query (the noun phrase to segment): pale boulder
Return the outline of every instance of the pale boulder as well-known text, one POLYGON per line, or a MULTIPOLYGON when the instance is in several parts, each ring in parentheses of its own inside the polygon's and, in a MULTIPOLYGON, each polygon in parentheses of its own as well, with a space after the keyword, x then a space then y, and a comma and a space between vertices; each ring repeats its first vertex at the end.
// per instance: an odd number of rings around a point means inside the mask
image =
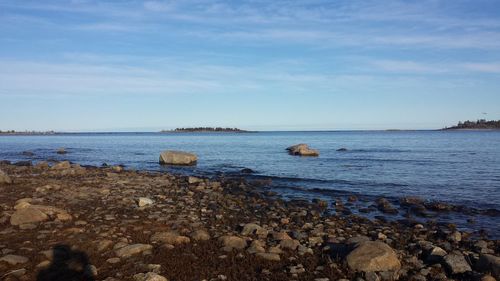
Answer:
POLYGON ((319 151, 314 149, 308 148, 310 147, 306 144, 298 144, 289 147, 285 150, 288 150, 289 154, 293 155, 304 156, 311 156, 316 157, 314 156, 319 156, 319 151))
POLYGON ((159 159, 160 164, 177 165, 195 165, 197 161, 197 157, 195 154, 179 151, 174 151, 168 150, 170 151, 165 151, 161 152, 159 159))
POLYGON ((395 271, 401 269, 401 264, 394 250, 385 243, 377 241, 367 241, 359 244, 347 257, 347 262, 350 269, 358 271, 366 272, 389 271, 395 271))

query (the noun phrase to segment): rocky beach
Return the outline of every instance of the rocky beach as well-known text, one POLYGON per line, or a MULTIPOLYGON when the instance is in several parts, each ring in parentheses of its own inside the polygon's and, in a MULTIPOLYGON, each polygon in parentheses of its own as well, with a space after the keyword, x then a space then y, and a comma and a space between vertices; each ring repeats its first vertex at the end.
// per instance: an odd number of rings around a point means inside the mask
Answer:
MULTIPOLYGON (((207 179, 166 173, 127 170, 120 166, 106 167, 82 166, 65 161, 56 163, 40 162, 34 165, 4 161, 0 166, 0 279, 5 280, 36 280, 37 273, 50 271, 61 251, 85 254, 87 258, 63 260, 67 267, 97 280, 296 280, 494 280, 498 280, 500 272, 499 242, 456 230, 453 225, 368 219, 341 210, 349 208, 349 201, 355 201, 354 196, 343 202, 339 199, 333 207, 337 212, 327 212, 331 207, 327 201, 284 200, 261 184, 240 178, 207 179)), ((374 205, 384 208, 391 204, 380 198, 374 205)), ((406 204, 425 207, 407 197, 406 204)))

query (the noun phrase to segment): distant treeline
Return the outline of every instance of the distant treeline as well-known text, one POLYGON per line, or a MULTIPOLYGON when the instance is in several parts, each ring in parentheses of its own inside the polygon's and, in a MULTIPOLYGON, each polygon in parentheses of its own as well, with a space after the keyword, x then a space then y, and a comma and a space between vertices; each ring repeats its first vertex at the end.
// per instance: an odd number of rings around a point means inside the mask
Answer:
POLYGON ((0 130, 0 135, 47 135, 56 134, 56 132, 54 131, 46 131, 42 132, 36 131, 22 131, 8 130, 4 131, 0 130))
POLYGON ((444 128, 447 129, 500 129, 500 120, 496 121, 494 120, 488 121, 484 119, 480 119, 476 121, 469 121, 469 120, 462 122, 461 120, 456 126, 444 128))
POLYGON ((163 130, 160 132, 247 132, 247 131, 239 129, 240 128, 233 128, 213 127, 194 127, 192 128, 177 128, 173 130, 163 130))

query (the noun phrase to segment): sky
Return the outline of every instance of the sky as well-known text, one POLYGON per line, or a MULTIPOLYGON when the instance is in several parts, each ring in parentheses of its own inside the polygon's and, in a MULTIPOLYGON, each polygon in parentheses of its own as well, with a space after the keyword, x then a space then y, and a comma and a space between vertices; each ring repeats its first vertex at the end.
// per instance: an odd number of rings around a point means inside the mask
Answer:
POLYGON ((325 0, 179 1, 102 1, 85 0, 59 1, 0 0, 0 130, 113 131, 151 131, 181 127, 210 126, 236 127, 253 130, 433 129, 452 125, 461 120, 500 119, 500 0, 343 1, 325 0))

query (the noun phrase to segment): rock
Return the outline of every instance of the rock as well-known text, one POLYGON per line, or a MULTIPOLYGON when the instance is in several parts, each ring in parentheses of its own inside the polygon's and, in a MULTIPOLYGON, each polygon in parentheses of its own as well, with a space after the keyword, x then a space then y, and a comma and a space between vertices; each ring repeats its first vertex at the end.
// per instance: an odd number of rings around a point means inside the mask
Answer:
POLYGON ((292 239, 285 239, 280 241, 280 247, 284 249, 296 250, 297 248, 300 244, 300 242, 296 240, 292 239))
POLYGON ((455 274, 467 272, 472 270, 470 266, 463 255, 459 252, 453 252, 443 257, 444 264, 451 274, 455 274))
POLYGON ((190 234, 191 238, 196 241, 206 241, 210 239, 210 235, 209 234, 206 230, 201 229, 197 230, 196 230, 190 234))
POLYGON ((360 235, 359 236, 355 236, 348 239, 347 242, 349 244, 355 245, 363 243, 363 242, 370 241, 370 238, 366 236, 360 235))
POLYGON ((150 239, 152 243, 159 242, 165 244, 177 245, 190 243, 190 238, 185 236, 179 235, 177 232, 173 231, 169 231, 165 232, 159 232, 154 234, 150 239))
POLYGON ((241 250, 247 247, 247 241, 244 239, 240 237, 234 236, 223 236, 219 238, 219 242, 220 240, 225 248, 226 247, 230 249, 236 249, 241 250))
POLYGON ((133 280, 136 281, 168 281, 168 279, 164 277, 153 272, 150 272, 146 273, 142 273, 136 274, 133 276, 133 280))
POLYGON ((496 279, 490 275, 485 275, 481 277, 480 281, 496 281, 496 279))
POLYGON ((149 205, 153 205, 153 203, 154 203, 152 199, 144 197, 140 197, 138 200, 138 205, 139 207, 143 207, 149 205))
POLYGON ((25 156, 31 157, 35 155, 33 152, 29 151, 24 151, 23 150, 22 155, 25 156))
POLYGON ((292 239, 286 232, 282 231, 280 232, 273 232, 272 235, 274 239, 278 241, 285 240, 290 240, 292 239))
POLYGON ((115 166, 114 167, 113 165, 112 170, 117 173, 121 173, 124 169, 122 166, 118 165, 115 166))
POLYGON ((252 254, 259 253, 263 253, 265 252, 264 243, 258 240, 253 240, 251 244, 247 251, 248 252, 252 254))
POLYGON ((251 174, 255 173, 255 171, 249 168, 245 168, 239 171, 243 174, 251 174))
POLYGON ((342 152, 348 151, 348 149, 346 148, 340 148, 335 151, 342 152))
POLYGON ((57 149, 56 153, 59 154, 66 154, 67 152, 65 148, 61 147, 62 148, 57 149))
POLYGON ((191 176, 188 177, 188 182, 189 184, 193 184, 203 182, 203 179, 197 177, 191 176))
POLYGON ((31 206, 30 207, 18 209, 11 217, 10 220, 11 225, 15 225, 16 226, 24 224, 36 223, 45 221, 49 219, 49 217, 43 212, 38 209, 31 206))
POLYGON ((443 249, 439 247, 436 246, 435 248, 434 246, 427 257, 426 261, 431 264, 440 262, 444 259, 442 258, 447 255, 447 252, 443 249))
POLYGON ((258 253, 255 255, 266 260, 273 261, 280 261, 280 256, 278 254, 270 253, 258 253))
POLYGON ((49 166, 48 162, 45 161, 42 161, 38 162, 35 166, 35 168, 40 169, 45 169, 49 168, 49 166))
POLYGON ((285 149, 292 155, 305 156, 319 156, 319 154, 318 150, 312 149, 311 150, 307 144, 296 144, 298 145, 291 146, 285 149))
POLYGON ((484 272, 490 272, 496 279, 500 279, 500 257, 495 256, 490 254, 481 254, 478 261, 476 265, 476 269, 479 271, 484 272))
POLYGON ((152 249, 152 245, 146 244, 134 244, 132 245, 126 246, 119 249, 115 251, 116 255, 121 258, 125 258, 148 251, 152 249))
POLYGON ((114 257, 116 258, 110 258, 106 260, 106 262, 112 264, 116 264, 120 262, 121 260, 122 259, 118 258, 114 257))
POLYGON ((241 230, 241 235, 246 236, 253 234, 255 234, 259 236, 259 237, 263 237, 267 236, 268 233, 267 230, 266 230, 260 226, 254 223, 249 223, 244 226, 242 232, 241 230))
POLYGON ((113 241, 112 240, 104 239, 106 240, 102 240, 97 243, 97 251, 100 252, 101 252, 111 247, 113 243, 113 241))
POLYGON ((0 262, 4 262, 10 265, 14 265, 27 263, 29 260, 27 257, 15 255, 7 255, 0 258, 0 262))
POLYGON ((396 254, 392 248, 383 242, 375 241, 366 241, 360 243, 353 251, 348 254, 347 261, 349 268, 353 270, 366 272, 377 271, 395 271, 401 269, 401 264, 396 254))
POLYGON ((409 196, 408 197, 404 197, 400 199, 400 204, 403 206, 408 206, 423 205, 424 201, 423 199, 419 197, 409 196))
POLYGON ((462 236, 460 232, 456 231, 452 233, 451 233, 448 238, 448 240, 456 243, 460 242, 462 240, 462 236))
POLYGON ((71 165, 69 161, 63 161, 61 162, 60 162, 53 166, 52 167, 51 169, 56 170, 63 170, 70 169, 71 167, 71 165))
POLYGON ((387 199, 383 198, 376 199, 377 207, 381 212, 389 214, 397 214, 398 212, 387 199))
POLYGON ((0 170, 0 185, 3 184, 12 184, 12 180, 11 179, 4 171, 0 170))
POLYGON ((160 156, 159 160, 160 164, 179 165, 195 165, 197 161, 197 157, 195 154, 179 151, 163 151, 160 155, 160 156))

